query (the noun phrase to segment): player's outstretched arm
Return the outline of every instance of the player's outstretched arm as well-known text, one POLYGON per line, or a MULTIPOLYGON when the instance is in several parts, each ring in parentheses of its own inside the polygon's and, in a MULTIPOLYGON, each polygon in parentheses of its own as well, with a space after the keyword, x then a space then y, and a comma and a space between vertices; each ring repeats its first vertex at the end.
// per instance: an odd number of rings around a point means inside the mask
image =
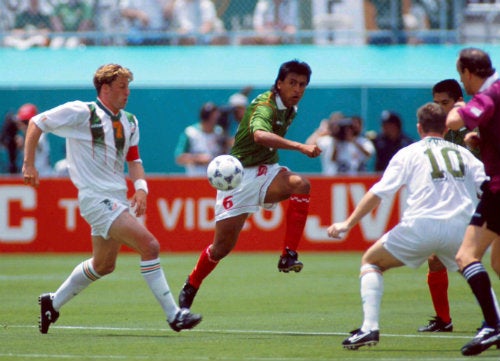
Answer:
POLYGON ((39 186, 39 175, 37 170, 35 166, 35 159, 36 149, 40 138, 42 134, 42 130, 32 121, 30 121, 26 132, 24 147, 24 157, 22 171, 24 179, 24 183, 32 186, 36 188, 39 186))
POLYGON ((364 216, 370 212, 379 205, 381 201, 380 197, 369 191, 363 196, 363 197, 355 209, 351 214, 346 220, 342 222, 334 223, 328 227, 327 232, 329 237, 334 238, 341 238, 355 226, 364 216))
POLYGON ((254 134, 254 138, 255 142, 262 145, 270 148, 281 149, 296 150, 301 152, 309 157, 317 157, 321 153, 321 149, 317 145, 313 144, 308 145, 298 142, 289 140, 278 135, 267 131, 257 130, 254 134))

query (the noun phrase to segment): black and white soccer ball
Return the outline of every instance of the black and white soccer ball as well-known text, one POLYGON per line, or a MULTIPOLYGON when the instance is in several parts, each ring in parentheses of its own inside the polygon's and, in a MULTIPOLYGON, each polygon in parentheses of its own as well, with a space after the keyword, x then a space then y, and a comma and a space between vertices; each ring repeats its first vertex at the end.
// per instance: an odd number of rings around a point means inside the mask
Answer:
POLYGON ((221 155, 214 158, 209 164, 207 170, 207 176, 210 183, 216 189, 224 191, 235 189, 240 185, 243 178, 244 170, 240 161, 236 158, 230 155, 221 155))

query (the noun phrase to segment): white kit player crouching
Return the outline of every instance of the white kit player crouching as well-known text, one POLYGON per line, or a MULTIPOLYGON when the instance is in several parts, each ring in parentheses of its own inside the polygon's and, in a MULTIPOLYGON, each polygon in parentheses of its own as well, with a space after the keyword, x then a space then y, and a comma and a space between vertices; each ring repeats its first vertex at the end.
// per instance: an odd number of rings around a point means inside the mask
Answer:
POLYGON ((70 178, 77 188, 80 213, 91 226, 93 252, 91 258, 80 263, 55 292, 40 295, 40 318, 39 329, 41 333, 47 333, 50 325, 58 320, 60 308, 91 284, 114 270, 118 254, 122 245, 127 245, 140 254, 140 272, 159 303, 171 328, 176 331, 193 328, 202 320, 201 315, 193 314, 186 309, 180 309, 173 298, 160 263, 159 255, 160 247, 158 240, 129 211, 125 173, 125 161, 135 189, 130 205, 137 217, 145 215, 148 190, 144 169, 139 154, 139 125, 135 116, 123 110, 130 94, 129 83, 134 78, 130 70, 117 64, 107 64, 97 69, 93 80, 98 99, 92 102, 72 101, 41 113, 30 120, 26 135, 23 170, 24 182, 34 187, 40 186, 39 173, 35 166, 35 149, 43 132, 51 132, 66 139, 66 151, 70 178))
POLYGON ((460 246, 467 226, 474 211, 481 185, 486 178, 483 165, 472 153, 465 148, 444 140, 443 136, 445 129, 446 115, 441 106, 429 102, 417 110, 417 127, 421 140, 402 149, 392 158, 380 181, 371 187, 348 218, 342 222, 332 224, 328 229, 328 236, 335 238, 341 237, 377 206, 383 199, 394 195, 404 185, 407 191, 406 207, 399 223, 385 234, 364 253, 361 262, 360 280, 364 319, 361 327, 351 332, 351 336, 345 339, 342 344, 345 349, 357 349, 362 346, 370 346, 379 343, 379 321, 380 305, 383 293, 383 272, 391 268, 405 265, 416 269, 434 253, 450 271, 458 271, 455 256, 460 246))

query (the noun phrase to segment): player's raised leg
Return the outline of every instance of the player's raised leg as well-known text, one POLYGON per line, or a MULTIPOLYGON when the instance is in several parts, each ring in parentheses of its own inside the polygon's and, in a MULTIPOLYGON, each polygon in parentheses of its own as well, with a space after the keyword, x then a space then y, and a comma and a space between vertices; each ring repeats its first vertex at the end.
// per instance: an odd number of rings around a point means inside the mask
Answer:
POLYGON ((278 271, 287 273, 291 271, 300 272, 303 267, 303 263, 298 260, 298 256, 297 249, 303 234, 308 215, 310 199, 310 182, 305 178, 289 171, 282 171, 273 180, 266 194, 265 203, 278 203, 288 198, 289 202, 286 214, 286 227, 282 252, 278 264, 278 271))

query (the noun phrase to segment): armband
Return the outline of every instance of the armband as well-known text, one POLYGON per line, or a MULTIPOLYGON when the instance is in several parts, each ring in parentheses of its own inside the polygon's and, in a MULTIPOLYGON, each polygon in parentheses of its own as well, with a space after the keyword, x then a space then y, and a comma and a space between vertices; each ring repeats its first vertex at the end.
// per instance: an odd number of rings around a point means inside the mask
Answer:
POLYGON ((134 183, 134 187, 136 191, 141 190, 143 190, 147 195, 148 193, 148 188, 146 180, 142 179, 137 179, 134 183))

